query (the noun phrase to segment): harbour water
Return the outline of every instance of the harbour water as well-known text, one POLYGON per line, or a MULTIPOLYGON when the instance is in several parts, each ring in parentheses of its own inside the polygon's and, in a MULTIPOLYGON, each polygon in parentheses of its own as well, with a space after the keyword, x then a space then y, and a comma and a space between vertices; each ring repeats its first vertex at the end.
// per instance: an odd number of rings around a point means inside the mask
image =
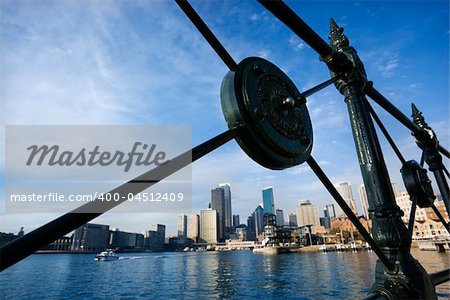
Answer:
MULTIPOLYGON (((365 296, 373 282, 376 257, 372 252, 352 252, 307 253, 269 256, 254 254, 250 251, 225 252, 156 253, 136 254, 118 254, 122 257, 118 261, 102 262, 94 261, 95 254, 46 254, 34 255, 0 273, 0 299, 259 299, 359 299, 365 296)), ((450 268, 450 253, 424 252, 413 249, 413 254, 429 272, 450 268)), ((450 283, 438 287, 437 291, 440 299, 450 299, 450 283)))

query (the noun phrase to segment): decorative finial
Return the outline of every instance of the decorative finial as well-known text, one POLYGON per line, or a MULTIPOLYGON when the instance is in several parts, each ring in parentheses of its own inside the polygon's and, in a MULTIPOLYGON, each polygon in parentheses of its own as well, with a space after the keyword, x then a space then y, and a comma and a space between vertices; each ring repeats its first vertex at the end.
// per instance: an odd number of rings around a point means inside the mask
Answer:
POLYGON ((411 105, 412 109, 412 115, 413 121, 414 123, 421 128, 428 128, 428 127, 427 123, 426 123, 421 111, 418 110, 418 109, 413 102, 411 105))
POLYGON ((330 19, 330 32, 329 36, 330 44, 334 49, 338 49, 344 47, 349 46, 349 41, 345 34, 344 33, 343 34, 344 30, 343 28, 338 26, 334 19, 330 19))

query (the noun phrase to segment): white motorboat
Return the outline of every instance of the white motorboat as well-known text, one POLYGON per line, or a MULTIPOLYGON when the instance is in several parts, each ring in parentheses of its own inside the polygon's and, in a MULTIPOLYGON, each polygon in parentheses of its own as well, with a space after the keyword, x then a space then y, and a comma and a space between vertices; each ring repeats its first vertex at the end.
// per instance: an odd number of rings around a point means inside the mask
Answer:
POLYGON ((100 261, 111 261, 118 260, 119 258, 119 256, 112 250, 106 250, 96 255, 95 260, 100 261))

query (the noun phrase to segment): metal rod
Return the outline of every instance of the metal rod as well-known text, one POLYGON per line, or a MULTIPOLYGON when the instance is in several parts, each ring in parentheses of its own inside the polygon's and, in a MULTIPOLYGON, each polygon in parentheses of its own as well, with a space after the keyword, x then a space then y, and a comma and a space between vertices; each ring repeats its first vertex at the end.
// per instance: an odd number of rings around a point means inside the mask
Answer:
POLYGON ((449 191, 449 187, 444 174, 443 170, 439 169, 437 170, 433 170, 433 173, 436 180, 436 183, 440 192, 446 208, 447 212, 450 217, 450 206, 449 191))
POLYGON ((322 57, 329 56, 332 52, 331 47, 306 23, 288 6, 284 2, 279 0, 273 1, 257 0, 261 4, 277 18, 303 40, 322 57))
POLYGON ((306 161, 310 167, 322 183, 338 204, 346 214, 349 219, 368 243, 384 265, 389 271, 395 271, 395 265, 389 260, 385 254, 363 226, 358 219, 351 209, 339 193, 323 171, 311 155, 306 161))
POLYGON ((431 274, 430 273, 430 278, 433 284, 436 286, 445 282, 450 281, 450 269, 446 269, 448 270, 445 270, 431 274))
POLYGON ((371 105, 367 102, 370 113, 372 117, 375 121, 382 132, 386 139, 401 162, 403 166, 406 162, 403 156, 390 135, 382 122, 376 113, 371 105))
POLYGON ((450 174, 448 170, 445 166, 444 164, 443 168, 444 172, 447 176, 450 180, 450 174))
POLYGON ((23 236, 14 240, 0 248, 0 271, 2 271, 59 238, 81 226, 123 202, 127 199, 129 193, 136 194, 150 187, 156 183, 186 166, 221 146, 236 137, 239 133, 241 127, 237 127, 226 131, 211 139, 176 157, 168 162, 145 173, 109 192, 110 194, 117 193, 126 197, 120 197, 120 201, 112 201, 102 202, 97 199, 74 210, 46 224, 23 236), (88 213, 93 211, 97 213, 88 213))
POLYGON ((327 87, 343 77, 343 74, 338 74, 338 75, 319 84, 301 93, 301 96, 306 98, 307 97, 327 87))
MULTIPOLYGON (((406 127, 414 133, 420 134, 421 129, 417 126, 407 117, 399 110, 387 99, 379 92, 374 88, 371 82, 366 85, 365 91, 366 95, 373 99, 377 103, 395 118, 406 127)), ((450 158, 450 152, 442 146, 440 144, 438 147, 440 152, 447 157, 450 158)))
POLYGON ((187 0, 174 0, 183 11, 197 29, 203 36, 217 54, 227 66, 231 71, 235 71, 237 65, 235 61, 216 37, 212 32, 194 9, 187 0))
POLYGON ((408 224, 408 232, 411 238, 413 237, 414 226, 416 209, 417 207, 417 201, 416 196, 412 196, 411 210, 410 213, 408 224))
POLYGON ((433 203, 432 208, 434 212, 437 216, 448 232, 450 233, 450 224, 447 222, 445 220, 440 212, 436 206, 436 204, 435 206, 433 203))
POLYGON ((422 151, 420 162, 420 164, 423 168, 424 165, 425 159, 425 153, 426 152, 422 151))

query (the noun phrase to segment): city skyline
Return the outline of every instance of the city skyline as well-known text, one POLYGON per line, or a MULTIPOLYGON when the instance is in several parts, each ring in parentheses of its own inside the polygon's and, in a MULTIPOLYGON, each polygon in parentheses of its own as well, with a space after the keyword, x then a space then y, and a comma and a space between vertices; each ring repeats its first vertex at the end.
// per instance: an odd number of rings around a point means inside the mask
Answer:
MULTIPOLYGON (((1 6, 5 12, 1 25, 9 33, 2 42, 1 64, 8 71, 1 74, 5 86, 4 103, 7 112, 1 116, 3 124, 158 124, 167 122, 192 125, 194 146, 226 129, 219 103, 220 84, 227 69, 174 3, 160 2, 151 5, 143 3, 113 3, 105 7, 97 3, 73 4, 62 3, 32 5, 26 2, 11 5, 5 2, 1 6), (183 99, 182 105, 168 105, 164 99, 183 99), (140 18, 150 23, 139 23, 140 18)), ((415 102, 437 134, 443 145, 449 145, 448 124, 448 68, 441 62, 448 60, 448 2, 415 2, 411 6, 385 2, 381 5, 365 2, 343 4, 338 2, 324 6, 310 1, 290 4, 293 10, 306 19, 323 38, 327 37, 329 18, 333 17, 342 26, 364 62, 369 77, 406 116, 410 115, 410 103, 415 102), (391 17, 394 10, 396 18, 391 17)), ((329 78, 328 72, 312 50, 255 2, 197 3, 193 5, 237 61, 249 56, 261 56, 277 64, 291 77, 301 91, 329 78)), ((322 206, 330 203, 331 197, 305 165, 279 172, 264 169, 249 159, 233 141, 193 165, 193 211, 197 211, 210 201, 209 190, 219 182, 229 182, 233 187, 233 212, 244 218, 254 209, 262 187, 273 185, 277 190, 277 205, 285 210, 301 198, 312 199, 322 206)), ((357 188, 362 182, 348 121, 348 113, 342 98, 332 86, 309 99, 307 103, 314 129, 313 155, 333 182, 348 180, 357 188)), ((161 223, 176 219, 177 214, 119 214, 109 213, 93 221, 133 231, 150 222, 161 223)), ((1 231, 12 231, 23 225, 27 232, 56 218, 61 214, 2 214, 1 231)), ((420 154, 409 132, 382 111, 380 115, 406 158, 420 160, 420 154)), ((392 180, 401 185, 400 164, 384 140, 380 138, 392 180)), ((177 224, 172 224, 167 230, 174 233, 177 224)), ((361 210, 360 201, 356 201, 357 210, 361 210)), ((0 181, 4 182, 4 171, 0 181)))

